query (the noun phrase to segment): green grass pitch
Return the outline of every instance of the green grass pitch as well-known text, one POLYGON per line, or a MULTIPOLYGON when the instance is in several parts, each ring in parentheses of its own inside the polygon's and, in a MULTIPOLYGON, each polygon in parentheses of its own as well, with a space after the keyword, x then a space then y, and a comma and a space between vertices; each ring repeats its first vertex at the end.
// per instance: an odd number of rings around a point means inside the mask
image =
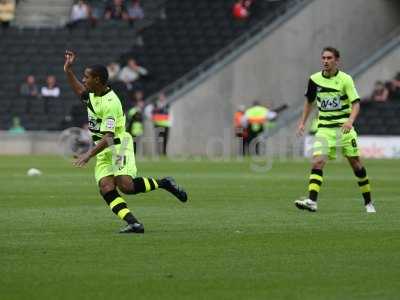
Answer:
POLYGON ((352 173, 345 162, 331 162, 326 169, 318 210, 315 214, 297 210, 292 203, 296 198, 305 195, 309 166, 307 161, 275 162, 270 171, 260 173, 251 171, 250 162, 138 161, 139 175, 148 176, 173 175, 188 191, 191 200, 183 205, 163 191, 126 197, 129 207, 145 225, 145 235, 121 235, 116 232, 124 225, 107 207, 99 195, 92 176, 93 164, 83 169, 73 168, 69 162, 59 157, 25 157, 1 156, 0 161, 0 299, 284 299, 400 299, 400 188, 399 177, 400 161, 365 161, 371 181, 377 210, 377 215, 367 215, 362 204, 361 196, 352 173), (26 170, 34 166, 44 171, 41 177, 26 177, 26 170))

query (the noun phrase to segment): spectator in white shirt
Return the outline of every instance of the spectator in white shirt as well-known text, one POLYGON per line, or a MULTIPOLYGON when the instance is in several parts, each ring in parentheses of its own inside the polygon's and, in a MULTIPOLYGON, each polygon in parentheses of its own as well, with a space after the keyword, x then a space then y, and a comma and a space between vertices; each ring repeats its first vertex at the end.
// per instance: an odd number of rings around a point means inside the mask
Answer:
POLYGON ((68 23, 68 27, 72 27, 76 25, 81 22, 84 22, 90 19, 91 14, 90 5, 86 4, 84 0, 79 0, 77 3, 72 6, 70 18, 70 22, 68 23))
POLYGON ((136 61, 132 58, 130 58, 127 63, 127 65, 123 68, 119 74, 118 79, 123 82, 124 82, 128 90, 131 90, 133 87, 133 83, 139 79, 140 77, 144 77, 148 75, 148 71, 143 67, 138 65, 136 61))
POLYGON ((109 81, 112 82, 116 80, 120 71, 120 66, 119 64, 115 62, 112 62, 107 65, 107 69, 109 76, 109 81))
POLYGON ((60 95, 60 89, 56 84, 56 79, 54 75, 48 75, 46 81, 46 86, 43 86, 41 89, 41 93, 42 97, 51 98, 58 98, 60 95))

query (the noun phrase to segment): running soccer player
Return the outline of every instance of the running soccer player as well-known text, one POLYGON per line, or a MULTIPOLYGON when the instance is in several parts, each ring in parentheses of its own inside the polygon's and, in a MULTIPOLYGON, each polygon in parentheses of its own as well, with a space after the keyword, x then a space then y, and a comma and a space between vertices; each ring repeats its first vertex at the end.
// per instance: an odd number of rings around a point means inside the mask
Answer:
POLYGON ((338 50, 332 47, 327 47, 323 49, 321 57, 322 61, 323 70, 312 75, 309 79, 303 113, 297 128, 298 135, 303 135, 306 121, 312 109, 315 100, 319 111, 318 124, 318 129, 315 136, 315 141, 313 145, 313 154, 312 167, 308 185, 309 194, 308 199, 294 201, 297 208, 313 212, 317 211, 317 199, 323 180, 323 169, 328 159, 335 159, 337 147, 341 148, 344 156, 346 157, 352 168, 357 179, 364 201, 365 208, 368 213, 376 213, 371 197, 371 190, 367 173, 359 157, 360 153, 357 144, 357 134, 353 127, 353 124, 360 110, 360 99, 351 76, 343 72, 338 69, 340 54, 338 50))
POLYGON ((117 190, 125 194, 135 194, 148 192, 160 188, 166 190, 183 202, 187 202, 187 193, 177 185, 173 178, 168 177, 161 179, 157 179, 141 177, 135 177, 137 172, 131 135, 125 131, 125 118, 119 98, 107 84, 108 76, 107 70, 104 66, 96 65, 86 68, 84 72, 82 84, 76 77, 72 69, 72 65, 76 57, 75 53, 71 51, 66 51, 64 68, 69 84, 87 108, 89 122, 89 126, 95 146, 87 152, 78 157, 74 164, 77 168, 84 166, 92 157, 96 156, 95 177, 102 196, 110 208, 118 217, 127 222, 127 226, 119 231, 122 233, 144 233, 144 227, 130 211, 126 203, 117 190))

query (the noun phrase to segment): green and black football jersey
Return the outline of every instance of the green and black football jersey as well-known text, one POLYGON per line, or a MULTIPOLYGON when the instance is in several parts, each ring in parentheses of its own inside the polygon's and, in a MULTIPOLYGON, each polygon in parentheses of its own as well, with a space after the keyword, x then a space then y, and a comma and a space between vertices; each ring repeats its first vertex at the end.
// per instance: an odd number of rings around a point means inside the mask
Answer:
POLYGON ((334 128, 342 126, 348 119, 351 112, 352 104, 360 100, 359 96, 354 84, 352 77, 344 72, 338 71, 334 76, 328 77, 324 76, 323 72, 319 72, 312 75, 310 77, 307 90, 305 95, 310 103, 317 101, 317 106, 319 110, 318 123, 318 127, 334 128))
POLYGON ((82 101, 86 104, 87 108, 89 125, 89 129, 95 142, 100 140, 106 132, 110 132, 114 133, 114 141, 117 141, 122 138, 125 131, 125 117, 120 100, 113 90, 109 89, 107 92, 100 96, 97 96, 93 93, 84 93, 82 96, 82 101))

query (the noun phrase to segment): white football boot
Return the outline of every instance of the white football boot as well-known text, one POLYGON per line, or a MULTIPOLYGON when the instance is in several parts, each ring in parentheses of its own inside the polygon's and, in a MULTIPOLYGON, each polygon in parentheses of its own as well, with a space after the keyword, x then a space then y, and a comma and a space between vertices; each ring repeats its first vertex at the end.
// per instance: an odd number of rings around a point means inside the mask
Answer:
POLYGON ((376 210, 372 202, 368 203, 370 204, 365 205, 366 211, 368 213, 376 213, 376 210))
POLYGON ((310 199, 305 199, 303 200, 297 200, 294 202, 296 207, 300 209, 307 210, 311 212, 316 212, 317 210, 317 202, 310 199))

